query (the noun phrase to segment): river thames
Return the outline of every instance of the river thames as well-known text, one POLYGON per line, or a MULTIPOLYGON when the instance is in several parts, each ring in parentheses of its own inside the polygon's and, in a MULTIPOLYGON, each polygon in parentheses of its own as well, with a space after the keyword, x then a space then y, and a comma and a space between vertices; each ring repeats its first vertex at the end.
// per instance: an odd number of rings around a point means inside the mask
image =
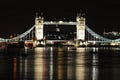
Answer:
POLYGON ((16 48, 0 49, 0 80, 120 80, 120 48, 112 47, 99 47, 101 48, 95 47, 81 47, 77 48, 73 47, 38 47, 30 49, 25 48, 25 49, 16 48))

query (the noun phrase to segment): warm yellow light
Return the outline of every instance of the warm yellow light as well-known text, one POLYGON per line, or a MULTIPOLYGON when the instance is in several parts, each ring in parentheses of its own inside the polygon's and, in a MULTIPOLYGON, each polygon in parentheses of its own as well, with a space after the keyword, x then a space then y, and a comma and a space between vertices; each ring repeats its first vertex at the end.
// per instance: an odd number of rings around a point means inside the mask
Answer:
POLYGON ((34 63, 34 76, 35 74, 34 79, 37 80, 43 80, 44 76, 43 76, 45 68, 44 65, 45 67, 44 63, 45 64, 43 57, 43 53, 44 49, 43 51, 44 48, 35 48, 35 53, 34 60, 35 58, 34 63))
POLYGON ((86 71, 85 64, 85 56, 83 56, 85 52, 85 48, 77 48, 76 51, 80 54, 76 54, 76 62, 77 66, 76 67, 76 71, 75 69, 76 73, 75 72, 76 75, 76 80, 85 80, 85 69, 86 71), (82 65, 82 66, 81 67, 81 65, 82 65))
POLYGON ((40 29, 39 27, 37 30, 36 28, 36 39, 39 40, 43 39, 43 28, 40 29))
POLYGON ((114 46, 119 44, 115 42, 111 42, 111 44, 109 45, 114 46))
POLYGON ((59 23, 63 23, 63 21, 59 21, 59 23))
POLYGON ((49 22, 52 23, 53 23, 53 21, 49 22))
POLYGON ((79 39, 84 40, 85 38, 85 31, 83 30, 77 30, 77 39, 79 39))

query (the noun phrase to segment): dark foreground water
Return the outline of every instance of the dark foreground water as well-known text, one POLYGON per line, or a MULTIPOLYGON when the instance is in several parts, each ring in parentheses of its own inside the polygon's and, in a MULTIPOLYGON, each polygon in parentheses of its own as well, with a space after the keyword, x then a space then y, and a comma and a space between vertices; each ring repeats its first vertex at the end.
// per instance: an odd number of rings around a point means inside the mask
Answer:
POLYGON ((0 80, 120 80, 120 48, 103 48, 105 47, 99 48, 94 48, 96 47, 89 48, 91 47, 83 48, 64 47, 45 47, 47 48, 41 47, 36 47, 38 48, 30 49, 0 49, 0 80))

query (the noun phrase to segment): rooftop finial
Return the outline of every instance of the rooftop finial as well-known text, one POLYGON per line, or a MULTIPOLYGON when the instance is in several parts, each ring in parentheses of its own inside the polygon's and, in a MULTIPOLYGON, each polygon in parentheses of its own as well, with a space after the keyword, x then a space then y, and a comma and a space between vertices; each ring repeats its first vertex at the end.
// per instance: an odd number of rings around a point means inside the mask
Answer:
POLYGON ((82 13, 82 17, 85 17, 85 13, 82 13))
POLYGON ((41 12, 41 16, 43 16, 43 12, 41 12))
POLYGON ((40 16, 39 15, 38 11, 37 13, 36 11, 36 17, 40 16))
POLYGON ((84 15, 82 10, 79 10, 81 11, 77 14, 78 15, 76 16, 83 17, 83 15, 84 15))

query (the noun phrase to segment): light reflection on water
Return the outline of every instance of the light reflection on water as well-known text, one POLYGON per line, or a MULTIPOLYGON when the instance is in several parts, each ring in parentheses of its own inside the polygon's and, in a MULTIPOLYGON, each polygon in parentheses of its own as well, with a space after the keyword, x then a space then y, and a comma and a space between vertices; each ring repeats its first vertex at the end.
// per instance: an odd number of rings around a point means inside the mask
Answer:
POLYGON ((46 64, 44 61, 43 55, 44 57, 44 50, 43 52, 44 48, 35 48, 34 62, 34 79, 37 80, 43 80, 44 75, 43 77, 45 69, 44 68, 45 65, 43 64, 46 64))
POLYGON ((14 80, 118 80, 120 79, 119 74, 120 76, 120 48, 107 48, 103 47, 99 48, 93 47, 88 47, 84 48, 84 47, 79 48, 69 47, 36 47, 38 48, 30 49, 8 49, 4 50, 0 49, 1 54, 0 55, 0 79, 3 80, 9 79, 14 80), (28 55, 23 55, 23 54, 27 54, 28 55))
POLYGON ((76 62, 75 60, 76 64, 75 62, 76 68, 76 80, 85 80, 85 76, 84 78, 85 74, 85 69, 86 71, 85 67, 86 68, 84 64, 85 64, 85 55, 84 57, 85 52, 85 48, 77 48, 76 51, 77 51, 76 56, 76 62))

